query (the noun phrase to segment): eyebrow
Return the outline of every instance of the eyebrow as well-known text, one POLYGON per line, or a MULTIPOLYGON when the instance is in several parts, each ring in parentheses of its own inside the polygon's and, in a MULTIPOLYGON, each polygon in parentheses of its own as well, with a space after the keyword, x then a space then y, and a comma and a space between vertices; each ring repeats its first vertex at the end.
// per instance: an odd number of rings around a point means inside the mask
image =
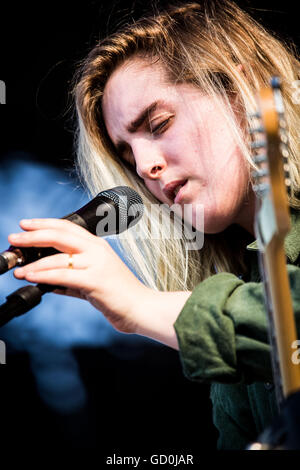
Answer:
POLYGON ((140 126, 142 126, 149 116, 149 114, 155 110, 159 102, 155 101, 141 111, 137 118, 133 121, 127 126, 127 129, 129 133, 133 133, 137 131, 140 126))
MULTIPOLYGON (((149 115, 156 109, 158 105, 164 103, 163 101, 159 100, 157 100, 149 105, 141 111, 135 120, 134 120, 126 126, 126 130, 130 133, 134 133, 135 132, 149 119, 149 115)), ((123 141, 118 141, 115 145, 116 150, 119 154, 123 152, 126 145, 127 144, 123 141)))

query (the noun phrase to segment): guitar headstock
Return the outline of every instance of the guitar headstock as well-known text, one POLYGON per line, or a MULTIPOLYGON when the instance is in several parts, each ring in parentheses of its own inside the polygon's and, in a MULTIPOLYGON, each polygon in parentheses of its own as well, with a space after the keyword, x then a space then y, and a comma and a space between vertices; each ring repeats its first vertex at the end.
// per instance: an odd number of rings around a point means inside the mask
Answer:
POLYGON ((253 188, 257 195, 256 226, 256 236, 261 249, 265 249, 273 240, 282 241, 290 229, 290 217, 288 201, 288 195, 290 188, 290 183, 288 159, 289 154, 288 137, 288 131, 284 111, 284 106, 279 78, 275 77, 271 79, 270 87, 262 88, 258 96, 258 112, 250 116, 250 131, 252 138, 252 144, 253 160, 258 169, 252 172, 254 183, 253 188))

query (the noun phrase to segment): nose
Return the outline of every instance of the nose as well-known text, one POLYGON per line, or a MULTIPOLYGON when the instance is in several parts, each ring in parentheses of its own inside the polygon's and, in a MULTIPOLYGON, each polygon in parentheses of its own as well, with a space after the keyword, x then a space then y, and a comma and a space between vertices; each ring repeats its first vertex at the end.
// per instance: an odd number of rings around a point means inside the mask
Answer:
POLYGON ((134 156, 136 164, 136 170, 139 176, 144 179, 148 179, 155 180, 160 178, 162 174, 165 170, 167 166, 166 160, 162 154, 159 149, 152 145, 148 145, 144 143, 143 145, 136 145, 134 149, 134 156))

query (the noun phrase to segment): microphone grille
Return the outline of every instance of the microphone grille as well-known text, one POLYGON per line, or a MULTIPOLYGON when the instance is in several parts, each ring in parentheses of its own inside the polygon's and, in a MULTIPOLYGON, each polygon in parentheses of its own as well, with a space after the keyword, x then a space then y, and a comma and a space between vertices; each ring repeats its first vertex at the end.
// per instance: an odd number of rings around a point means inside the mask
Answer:
POLYGON ((119 218, 120 224, 118 232, 120 233, 125 230, 134 225, 140 220, 143 214, 144 209, 143 202, 141 197, 136 191, 131 188, 127 186, 117 186, 117 187, 107 190, 100 192, 98 195, 112 200, 118 208, 119 212, 119 218))

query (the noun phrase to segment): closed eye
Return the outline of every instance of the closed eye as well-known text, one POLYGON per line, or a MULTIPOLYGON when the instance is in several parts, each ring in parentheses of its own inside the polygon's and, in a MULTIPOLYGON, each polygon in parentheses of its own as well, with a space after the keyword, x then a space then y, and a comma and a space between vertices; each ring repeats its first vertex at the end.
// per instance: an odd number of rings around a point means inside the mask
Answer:
POLYGON ((157 134, 161 133, 170 122, 173 117, 174 116, 170 116, 168 119, 164 120, 156 126, 152 127, 150 122, 151 129, 151 133, 153 134, 157 134))

